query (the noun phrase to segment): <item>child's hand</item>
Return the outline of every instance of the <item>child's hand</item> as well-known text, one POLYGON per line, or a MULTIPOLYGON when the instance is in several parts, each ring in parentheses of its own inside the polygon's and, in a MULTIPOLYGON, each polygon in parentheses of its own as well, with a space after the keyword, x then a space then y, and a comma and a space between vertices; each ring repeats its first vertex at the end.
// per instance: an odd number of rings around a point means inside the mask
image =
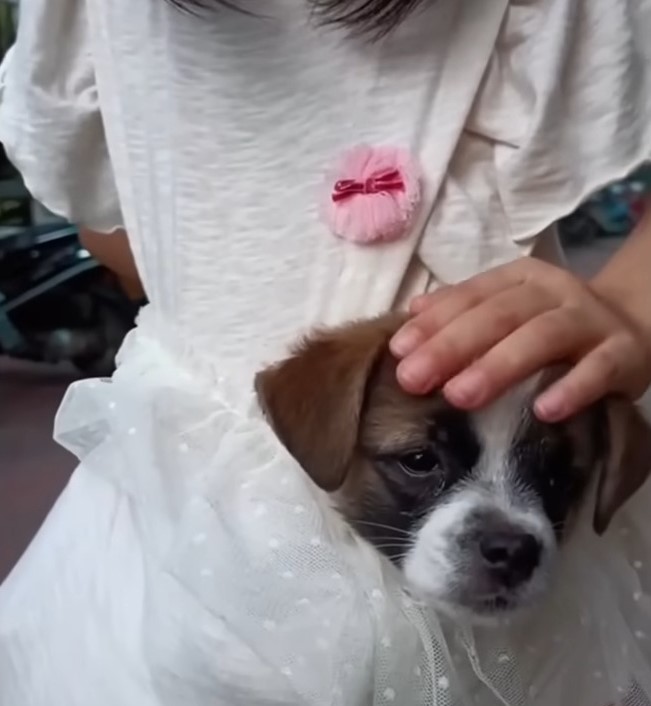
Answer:
POLYGON ((651 382, 651 333, 643 331, 614 303, 568 271, 532 258, 525 258, 489 271, 464 282, 418 298, 411 305, 412 319, 397 333, 391 344, 393 354, 402 359, 398 368, 398 380, 409 393, 425 393, 439 385, 452 404, 469 409, 480 407, 495 398, 512 385, 553 362, 567 361, 575 365, 569 373, 540 396, 535 405, 536 415, 548 421, 561 420, 608 393, 615 392, 638 398, 651 382))

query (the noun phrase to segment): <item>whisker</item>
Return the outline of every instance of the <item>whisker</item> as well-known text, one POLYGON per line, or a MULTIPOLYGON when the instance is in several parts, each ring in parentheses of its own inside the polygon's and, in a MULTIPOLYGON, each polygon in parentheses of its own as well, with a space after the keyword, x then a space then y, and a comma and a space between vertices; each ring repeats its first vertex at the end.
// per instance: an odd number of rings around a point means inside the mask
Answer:
POLYGON ((398 527, 380 523, 363 520, 355 520, 355 524, 364 525, 375 528, 388 530, 392 532, 399 533, 411 537, 411 532, 398 527))
POLYGON ((366 537, 369 541, 372 540, 373 542, 392 541, 406 543, 410 541, 412 537, 403 537, 392 535, 383 535, 379 536, 377 535, 373 535, 370 537, 366 537))
POLYGON ((377 549, 381 550, 395 548, 405 549, 406 548, 404 543, 388 543, 386 544, 374 544, 373 546, 377 549))

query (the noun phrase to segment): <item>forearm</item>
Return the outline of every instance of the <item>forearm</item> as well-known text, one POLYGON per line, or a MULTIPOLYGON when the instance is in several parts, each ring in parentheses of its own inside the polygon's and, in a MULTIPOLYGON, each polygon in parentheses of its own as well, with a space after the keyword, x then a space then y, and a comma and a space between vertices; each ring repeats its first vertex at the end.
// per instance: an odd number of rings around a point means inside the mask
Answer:
POLYGON ((79 238, 82 245, 104 266, 116 274, 128 296, 134 299, 141 299, 144 295, 135 263, 128 241, 126 231, 120 230, 108 234, 96 232, 80 226, 79 231, 79 238))
POLYGON ((648 198, 644 217, 619 250, 593 279, 592 284, 596 291, 607 299, 628 316, 651 337, 651 198, 648 198))

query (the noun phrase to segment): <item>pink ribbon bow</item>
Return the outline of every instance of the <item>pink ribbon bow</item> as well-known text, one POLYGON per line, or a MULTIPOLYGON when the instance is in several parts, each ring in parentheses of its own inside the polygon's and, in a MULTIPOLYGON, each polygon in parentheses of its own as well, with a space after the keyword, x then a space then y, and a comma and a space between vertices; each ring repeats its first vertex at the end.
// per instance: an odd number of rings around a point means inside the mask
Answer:
POLYGON ((400 173, 397 169, 388 169, 377 173, 363 181, 358 181, 351 179, 338 180, 335 184, 331 200, 335 203, 349 198, 357 194, 375 194, 394 191, 405 191, 405 185, 400 173))

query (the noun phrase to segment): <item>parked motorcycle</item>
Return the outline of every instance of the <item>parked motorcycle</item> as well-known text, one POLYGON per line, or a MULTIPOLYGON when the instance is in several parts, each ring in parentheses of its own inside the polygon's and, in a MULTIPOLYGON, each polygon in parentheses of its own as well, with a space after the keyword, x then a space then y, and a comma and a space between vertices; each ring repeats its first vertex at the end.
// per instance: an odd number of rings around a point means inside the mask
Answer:
POLYGON ((17 228, 13 233, 0 235, 0 353, 11 357, 53 363, 69 361, 85 376, 107 376, 113 372, 115 355, 126 333, 133 325, 139 304, 131 301, 125 296, 115 278, 96 261, 79 243, 77 230, 70 225, 51 225, 17 228))

